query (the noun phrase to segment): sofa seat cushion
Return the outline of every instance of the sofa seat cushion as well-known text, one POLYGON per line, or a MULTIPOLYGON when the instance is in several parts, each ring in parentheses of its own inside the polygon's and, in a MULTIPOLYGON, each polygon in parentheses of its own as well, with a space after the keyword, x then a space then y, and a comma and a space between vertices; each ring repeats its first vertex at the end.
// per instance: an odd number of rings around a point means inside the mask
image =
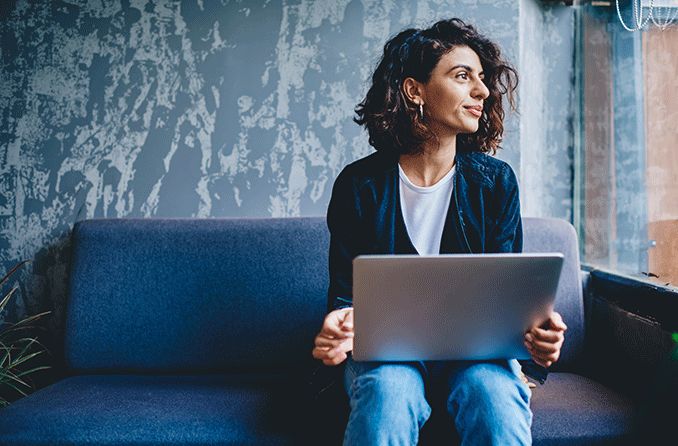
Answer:
POLYGON ((534 444, 539 446, 566 445, 622 444, 632 440, 633 418, 633 405, 631 400, 597 382, 577 374, 565 373, 550 373, 545 384, 532 389, 531 405, 533 413, 532 431, 534 444))
POLYGON ((0 411, 0 445, 75 445, 88 444, 111 445, 179 445, 204 444, 237 445, 248 444, 271 445, 300 444, 294 429, 303 422, 303 415, 290 409, 293 404, 292 395, 280 390, 290 387, 274 380, 268 383, 249 377, 236 378, 219 375, 154 376, 150 375, 85 375, 65 379, 20 400, 0 411))
MULTIPOLYGON (((555 372, 550 374, 545 384, 532 389, 531 408, 533 413, 532 434, 534 446, 571 446, 618 445, 633 444, 632 427, 632 417, 633 407, 630 400, 594 381, 579 375, 569 373, 555 372)), ((425 425, 419 442, 420 446, 430 446, 459 444, 459 436, 455 433, 452 422, 444 409, 439 409, 425 425)))

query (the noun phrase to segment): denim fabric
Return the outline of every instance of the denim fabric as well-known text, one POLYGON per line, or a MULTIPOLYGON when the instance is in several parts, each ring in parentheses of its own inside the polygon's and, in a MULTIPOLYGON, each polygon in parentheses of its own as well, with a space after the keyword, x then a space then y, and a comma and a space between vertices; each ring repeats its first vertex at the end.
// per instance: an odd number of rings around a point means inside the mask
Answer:
MULTIPOLYGON (((377 152, 347 166, 338 176, 334 185, 327 215, 327 222, 330 234, 328 310, 352 306, 352 260, 360 254, 417 254, 416 250, 409 239, 400 207, 399 192, 398 156, 385 152, 377 152)), ((517 179, 511 167, 505 162, 480 152, 457 152, 453 194, 443 230, 440 253, 491 253, 522 252, 523 236, 517 179)), ((542 383, 546 378, 547 370, 532 361, 522 361, 525 373, 542 383)))
MULTIPOLYGON (((419 362, 397 363, 357 362, 349 357, 345 370, 345 386, 350 398, 351 411, 344 438, 344 445, 417 445, 419 431, 431 415, 432 409, 427 398, 427 393, 443 393, 444 407, 449 415, 449 422, 454 424, 462 445, 531 445, 531 429, 532 413, 529 406, 530 392, 518 375, 520 367, 516 360, 485 362, 458 361, 454 362, 419 362)), ((431 399, 440 398, 439 394, 433 395, 431 399)))

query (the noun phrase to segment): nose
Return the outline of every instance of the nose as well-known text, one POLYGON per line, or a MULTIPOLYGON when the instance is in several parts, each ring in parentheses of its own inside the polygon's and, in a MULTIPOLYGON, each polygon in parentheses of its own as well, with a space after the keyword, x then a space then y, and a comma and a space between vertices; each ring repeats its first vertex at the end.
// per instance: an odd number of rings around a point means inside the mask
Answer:
POLYGON ((476 77, 474 84, 474 88, 472 92, 472 96, 476 99, 481 99, 483 100, 489 97, 489 90, 482 79, 476 77))

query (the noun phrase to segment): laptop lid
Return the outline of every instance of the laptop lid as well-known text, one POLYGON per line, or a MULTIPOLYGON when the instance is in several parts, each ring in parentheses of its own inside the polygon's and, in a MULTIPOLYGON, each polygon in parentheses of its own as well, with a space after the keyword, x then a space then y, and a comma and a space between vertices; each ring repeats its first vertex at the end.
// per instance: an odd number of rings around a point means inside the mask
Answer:
POLYGON ((404 255, 380 255, 358 256, 353 263, 354 348, 353 359, 360 361, 465 360, 483 360, 507 358, 527 359, 531 356, 524 346, 524 333, 535 324, 543 324, 552 310, 564 257, 561 253, 516 253, 510 254, 450 254, 434 256, 404 255))

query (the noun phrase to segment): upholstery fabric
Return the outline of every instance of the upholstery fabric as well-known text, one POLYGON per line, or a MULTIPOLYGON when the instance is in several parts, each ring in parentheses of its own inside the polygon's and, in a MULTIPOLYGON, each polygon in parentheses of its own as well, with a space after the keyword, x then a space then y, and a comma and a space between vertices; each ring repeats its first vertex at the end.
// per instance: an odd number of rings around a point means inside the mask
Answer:
MULTIPOLYGON (((322 397, 310 399, 308 382, 318 365, 310 356, 313 340, 326 312, 328 234, 324 217, 281 219, 151 219, 93 220, 77 223, 73 234, 74 254, 71 266, 65 342, 66 360, 71 377, 40 390, 0 411, 0 445, 97 444, 105 445, 242 444, 270 445, 340 443, 347 408, 339 395, 334 404, 324 404, 322 397), (329 417, 337 424, 330 438, 316 436, 312 441, 302 436, 317 434, 316 427, 329 417)), ((575 374, 551 373, 545 385, 534 388, 532 403, 534 418, 532 430, 535 445, 608 444, 626 439, 631 429, 631 401, 593 381, 575 374)), ((581 285, 576 237, 571 225, 557 219, 523 219, 526 252, 562 251, 567 256, 555 303, 569 327, 563 353, 563 369, 576 370, 583 349, 584 331, 581 285)))
MULTIPOLYGON (((632 401, 595 381, 580 375, 563 372, 550 373, 545 385, 539 385, 533 389, 530 404, 533 414, 532 431, 533 446, 570 446, 633 445, 638 444, 632 401)), ((420 442, 420 446, 459 445, 459 436, 454 432, 453 423, 444 409, 438 408, 425 425, 420 442)))
MULTIPOLYGON (((300 411, 300 385, 269 376, 180 375, 176 376, 132 375, 83 375, 65 379, 17 402, 0 413, 0 442, 4 445, 77 445, 94 443, 103 445, 242 444, 272 445, 313 444, 313 440, 304 436, 312 429, 307 424, 308 418, 300 411)), ((534 415, 532 430, 534 446, 618 444, 629 439, 633 425, 630 401, 590 379, 570 373, 552 373, 545 385, 533 389, 531 405, 534 415)), ((427 444, 435 444, 441 437, 429 435, 427 444)))
POLYGON ((573 371, 578 369, 577 361, 583 356, 584 334, 584 315, 582 289, 577 235, 573 226, 564 220, 544 218, 545 219, 525 218, 523 222, 524 240, 524 252, 562 252, 565 258, 556 296, 555 308, 562 316, 568 328, 565 334, 565 342, 562 347, 560 360, 553 366, 551 370, 573 371))
POLYGON ((71 368, 83 371, 114 371, 202 372, 233 370, 271 370, 282 367, 298 368, 309 363, 313 339, 323 320, 328 280, 327 274, 328 232, 323 218, 286 219, 112 219, 90 220, 78 223, 73 232, 74 256, 71 272, 65 343, 66 359, 71 368))
POLYGON ((305 441, 299 436, 306 417, 297 408, 289 410, 292 403, 287 386, 270 378, 262 379, 216 375, 191 376, 97 375, 84 375, 68 378, 14 403, 0 414, 0 444, 8 446, 17 445, 82 445, 87 444, 110 445, 205 445, 209 444, 230 445, 286 445, 301 444, 305 441))
POLYGON ((575 374, 560 372, 562 373, 551 373, 543 386, 537 386, 532 392, 531 406, 533 411, 533 422, 532 429, 534 446, 547 446, 621 444, 631 441, 634 427, 632 403, 630 399, 619 394, 588 378, 575 374))

